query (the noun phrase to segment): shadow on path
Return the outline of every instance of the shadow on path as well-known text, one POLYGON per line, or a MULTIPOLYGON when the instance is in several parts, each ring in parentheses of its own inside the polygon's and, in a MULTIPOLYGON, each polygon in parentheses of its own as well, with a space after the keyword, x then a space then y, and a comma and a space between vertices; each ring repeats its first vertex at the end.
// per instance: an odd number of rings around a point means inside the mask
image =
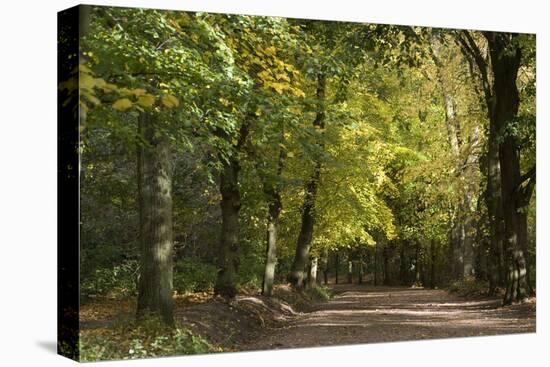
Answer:
POLYGON ((535 304, 525 304, 500 307, 500 298, 467 299, 451 294, 444 290, 400 287, 377 287, 362 285, 337 285, 332 287, 336 295, 332 300, 316 305, 311 312, 300 314, 280 328, 267 329, 264 335, 242 348, 246 350, 271 349, 399 341, 440 338, 475 336, 535 332, 535 304))

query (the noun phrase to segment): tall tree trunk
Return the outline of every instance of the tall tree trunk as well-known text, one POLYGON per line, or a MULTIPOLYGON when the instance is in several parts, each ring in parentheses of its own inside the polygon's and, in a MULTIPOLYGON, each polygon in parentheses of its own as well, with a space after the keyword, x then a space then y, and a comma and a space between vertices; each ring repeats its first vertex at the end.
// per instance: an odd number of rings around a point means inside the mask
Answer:
MULTIPOLYGON (((486 212, 483 211, 484 198, 486 194, 485 189, 479 196, 477 200, 477 210, 480 215, 476 222, 476 230, 475 243, 477 244, 476 249, 476 257, 475 274, 477 280, 486 281, 489 279, 488 270, 488 256, 490 248, 489 239, 486 235, 488 231, 488 218, 486 212)), ((481 167, 480 171, 483 171, 483 167, 481 167)))
POLYGON ((490 241, 489 248, 489 261, 488 265, 490 286, 488 291, 493 294, 497 285, 502 285, 505 278, 504 269, 504 223, 502 201, 501 174, 499 152, 498 127, 495 121, 495 106, 494 85, 491 85, 489 74, 490 65, 474 38, 468 30, 458 33, 456 38, 470 66, 470 74, 474 80, 478 78, 473 69, 477 67, 479 74, 479 88, 477 83, 473 83, 477 93, 486 105, 489 124, 487 144, 486 167, 485 171, 487 181, 485 199, 488 212, 490 241))
POLYGON ((363 283, 364 269, 364 261, 363 250, 361 249, 359 250, 358 269, 358 284, 362 284, 363 283))
POLYGON ((421 283, 421 254, 420 243, 418 242, 416 243, 415 262, 415 285, 419 286, 421 283))
POLYGON ((493 296, 497 287, 502 285, 505 278, 503 271, 504 269, 503 262, 503 245, 504 231, 503 212, 501 194, 501 177, 496 127, 492 124, 490 128, 488 143, 486 178, 487 176, 487 187, 485 197, 489 220, 489 257, 488 261, 489 283, 489 294, 493 296))
POLYGON ((353 272, 353 262, 349 256, 348 257, 347 277, 347 280, 348 284, 352 284, 353 272))
MULTIPOLYGON (((321 168, 321 161, 319 157, 315 164, 314 171, 309 179, 305 189, 305 195, 302 210, 302 215, 301 226, 297 242, 295 256, 288 279, 291 284, 296 288, 300 289, 303 285, 305 267, 308 263, 309 251, 312 239, 315 220, 315 203, 321 168)), ((316 95, 319 106, 317 112, 316 117, 313 123, 314 127, 324 129, 325 121, 325 115, 324 104, 326 88, 326 80, 324 74, 319 74, 316 95)), ((318 144, 322 147, 322 141, 318 144)))
POLYGON ((474 255, 474 241, 475 231, 473 225, 473 221, 471 209, 472 201, 472 193, 468 190, 465 191, 464 198, 463 212, 464 214, 462 226, 463 228, 463 246, 462 244, 463 252, 463 274, 464 278, 472 277, 474 274, 474 264, 475 260, 474 255))
POLYGON ((147 146, 138 147, 138 182, 140 225, 141 271, 139 282, 137 309, 137 315, 139 319, 148 314, 160 315, 165 323, 173 324, 173 305, 172 294, 173 272, 173 240, 172 217, 172 183, 173 167, 171 159, 168 138, 158 136, 157 122, 152 114, 142 113, 139 117, 139 132, 147 146))
POLYGON ((309 265, 308 284, 308 288, 314 288, 316 285, 318 266, 318 258, 316 257, 312 259, 311 258, 310 267, 309 265))
POLYGON ((216 283, 214 287, 214 294, 220 295, 226 298, 234 298, 237 292, 237 284, 236 280, 239 262, 239 216, 241 205, 241 196, 238 185, 239 181, 240 164, 238 158, 238 152, 243 148, 249 133, 250 115, 243 122, 239 131, 239 136, 235 145, 233 146, 234 150, 230 156, 225 159, 221 158, 222 164, 222 170, 220 176, 220 187, 221 199, 220 203, 222 219, 218 264, 219 268, 216 283))
POLYGON ((382 252, 383 260, 383 273, 384 277, 383 284, 386 285, 390 285, 391 281, 390 279, 389 258, 389 251, 390 253, 389 247, 389 243, 385 242, 382 252))
POLYGON ((220 178, 220 191, 222 198, 220 203, 222 218, 222 224, 220 241, 220 249, 219 268, 218 275, 214 290, 214 293, 225 297, 233 298, 236 294, 236 279, 238 267, 239 231, 240 193, 238 187, 238 174, 240 169, 238 162, 234 159, 230 157, 229 162, 223 162, 223 169, 220 178))
MULTIPOLYGON (((488 43, 490 63, 485 59, 471 34, 467 31, 462 31, 457 39, 471 63, 475 62, 481 74, 481 80, 490 121, 490 134, 495 133, 500 169, 501 198, 504 226, 503 247, 505 255, 506 281, 506 292, 503 300, 503 304, 509 304, 515 301, 521 301, 528 296, 528 268, 526 264, 527 232, 526 216, 522 216, 521 212, 528 201, 528 197, 520 187, 523 181, 520 172, 520 166, 519 145, 512 129, 508 129, 517 116, 519 105, 519 93, 517 88, 516 81, 521 59, 521 51, 516 34, 506 33, 482 32, 488 43), (491 84, 488 75, 489 66, 491 67, 493 79, 491 84)), ((534 184, 534 178, 530 183, 534 184)))
MULTIPOLYGON (((266 250, 266 260, 262 288, 262 294, 268 296, 272 296, 275 270, 277 259, 276 251, 277 241, 277 236, 279 224, 279 217, 282 207, 282 203, 278 183, 274 184, 270 184, 266 182, 264 185, 264 192, 268 200, 268 212, 266 250)), ((285 153, 283 149, 280 148, 277 172, 277 179, 280 179, 283 167, 285 157, 285 153)))
POLYGON ((277 259, 276 254, 277 237, 279 217, 281 206, 280 196, 277 193, 277 196, 272 198, 269 204, 269 208, 267 228, 267 236, 266 261, 263 280, 262 290, 262 294, 268 296, 272 296, 273 287, 276 263, 277 259))
POLYGON ((379 275, 378 270, 379 266, 378 265, 379 249, 379 245, 378 240, 375 244, 374 253, 374 262, 373 266, 374 278, 374 284, 376 287, 379 283, 379 275))
POLYGON ((451 267, 452 279, 461 279, 463 276, 463 268, 464 270, 462 254, 463 231, 460 212, 458 212, 455 219, 451 229, 450 237, 449 256, 449 260, 451 267))
POLYGON ((436 244, 434 239, 432 239, 430 245, 430 253, 431 257, 430 266, 431 266, 430 271, 430 285, 431 289, 435 289, 436 281, 436 244))
POLYGON ((322 259, 323 275, 323 279, 324 285, 327 285, 328 283, 329 263, 329 256, 328 249, 324 248, 322 252, 322 259))
MULTIPOLYGON (((477 129, 473 129, 467 147, 469 152, 464 163, 462 155, 465 145, 460 136, 461 132, 459 120, 457 118, 457 108, 452 89, 452 82, 449 76, 445 71, 445 66, 440 55, 441 44, 437 38, 432 37, 432 57, 437 67, 438 78, 444 99, 447 134, 451 152, 456 161, 458 173, 468 181, 471 176, 472 166, 478 159, 476 148, 479 142, 479 133, 477 129)), ((454 250, 450 253, 451 257, 452 271, 455 278, 469 277, 474 274, 474 265, 475 261, 474 244, 473 213, 471 209, 473 189, 465 184, 462 200, 456 211, 455 222, 451 230, 451 246, 454 250)))
POLYGON ((408 273, 408 264, 406 254, 407 243, 409 243, 405 240, 401 240, 400 243, 400 249, 399 260, 400 258, 399 273, 400 282, 403 286, 404 285, 408 283, 408 273))
POLYGON ((491 113, 491 123, 495 126, 500 138, 499 156, 501 175, 502 200, 504 223, 504 230, 505 248, 507 256, 507 282, 506 291, 503 302, 507 304, 525 299, 528 295, 526 256, 524 251, 527 242, 526 231, 521 230, 526 227, 526 216, 521 215, 523 201, 520 195, 521 175, 520 168, 519 145, 516 136, 508 131, 507 129, 516 117, 519 106, 519 94, 516 83, 517 75, 520 64, 521 56, 520 47, 514 42, 515 35, 488 32, 484 33, 488 41, 492 67, 493 67, 493 97, 491 113))
POLYGON ((335 284, 338 284, 339 282, 339 265, 340 261, 339 257, 339 253, 340 252, 336 251, 335 258, 335 284))

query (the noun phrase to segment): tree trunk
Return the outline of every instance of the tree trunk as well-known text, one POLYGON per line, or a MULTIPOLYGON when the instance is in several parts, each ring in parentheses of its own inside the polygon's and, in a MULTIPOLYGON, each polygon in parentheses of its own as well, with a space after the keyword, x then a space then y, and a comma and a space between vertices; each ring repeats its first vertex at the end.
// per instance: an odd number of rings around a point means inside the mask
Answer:
POLYGON ((463 249, 462 242, 463 244, 463 226, 461 222, 461 212, 462 211, 458 210, 457 217, 454 221, 453 225, 451 229, 450 240, 449 255, 449 259, 451 267, 452 279, 461 279, 463 276, 463 269, 464 269, 462 253, 463 249))
POLYGON ((519 105, 519 94, 516 83, 517 75, 520 64, 521 54, 520 47, 514 43, 515 35, 488 32, 484 33, 488 41, 493 73, 493 96, 490 122, 494 125, 499 136, 499 159, 500 165, 505 249, 507 257, 507 278, 506 291, 503 302, 509 304, 515 301, 523 301, 528 295, 527 270, 525 254, 527 231, 522 229, 527 227, 526 216, 521 215, 523 199, 520 195, 521 175, 520 168, 519 145, 516 136, 507 129, 517 116, 519 105))
POLYGON ((408 270, 408 266, 406 254, 407 241, 401 239, 400 244, 400 248, 399 261, 400 259, 399 267, 399 271, 400 285, 404 285, 408 283, 408 275, 407 277, 408 270))
POLYGON ((276 254, 277 237, 279 217, 281 206, 281 199, 279 194, 277 191, 269 202, 269 208, 267 230, 267 235, 266 262, 263 280, 262 290, 262 294, 268 296, 272 296, 275 271, 276 263, 277 259, 276 254))
MULTIPOLYGON (((278 183, 274 185, 268 183, 264 183, 264 192, 268 200, 268 212, 266 258, 266 263, 264 273, 262 288, 262 294, 268 296, 272 296, 275 270, 277 259, 276 253, 277 239, 277 235, 279 224, 279 217, 282 207, 282 203, 278 185, 278 183)), ((280 148, 277 172, 277 178, 279 179, 282 172, 285 156, 284 150, 280 148)))
POLYGON ((416 245, 415 262, 415 285, 417 285, 417 286, 421 284, 421 254, 420 245, 417 241, 416 245))
POLYGON ((430 249, 431 257, 430 266, 431 264, 430 273, 430 285, 431 289, 435 289, 436 281, 435 282, 436 274, 436 244, 434 239, 431 240, 430 249))
POLYGON ((503 273, 503 242, 504 232, 503 213, 501 193, 501 179, 498 144, 496 127, 491 123, 488 142, 487 163, 486 175, 487 179, 487 187, 485 197, 489 220, 489 241, 488 262, 489 294, 494 295, 497 286, 501 286, 505 277, 503 273))
POLYGON ((239 233, 240 194, 238 186, 238 176, 240 168, 238 162, 233 158, 229 158, 229 162, 223 161, 223 169, 220 178, 220 183, 222 224, 220 241, 220 252, 218 276, 214 289, 214 293, 228 298, 234 298, 237 292, 236 285, 236 279, 238 267, 239 233))
POLYGON ((222 170, 220 176, 220 189, 221 199, 220 203, 222 219, 218 265, 219 266, 216 283, 214 287, 214 294, 222 296, 226 298, 234 298, 237 292, 237 274, 239 262, 239 216, 241 205, 241 196, 238 185, 239 181, 240 164, 238 158, 238 152, 241 151, 248 137, 251 116, 247 116, 247 118, 242 124, 240 128, 237 143, 233 145, 234 150, 229 157, 219 157, 222 164, 222 170))
POLYGON ((166 324, 173 324, 173 305, 172 294, 173 272, 173 240, 172 217, 172 178, 173 170, 168 139, 157 135, 157 122, 151 114, 142 113, 139 118, 138 126, 140 135, 148 146, 138 147, 138 183, 140 228, 141 270, 139 282, 137 309, 137 317, 141 318, 149 314, 160 315, 166 324))
POLYGON ((473 221, 471 208, 472 198, 472 193, 467 190, 464 195, 463 214, 464 215, 462 224, 463 236, 462 246, 463 252, 463 274, 464 278, 472 277, 474 274, 474 264, 475 260, 474 255, 474 241, 475 231, 473 227, 472 221, 473 221))
POLYGON ((391 281, 390 277, 389 258, 390 253, 389 243, 385 243, 382 251, 383 261, 383 273, 384 277, 383 284, 386 285, 390 285, 391 281))
POLYGON ((376 287, 379 283, 378 268, 378 264, 379 250, 378 252, 379 245, 378 240, 375 244, 374 253, 374 262, 373 266, 374 278, 374 284, 376 287))
POLYGON ((323 275, 323 279, 324 285, 327 285, 328 283, 329 263, 329 254, 327 249, 324 249, 322 253, 322 259, 323 275))
MULTIPOLYGON (((501 175, 499 151, 499 125, 496 120, 496 108, 497 97, 495 93, 495 84, 491 85, 489 74, 493 62, 489 63, 469 31, 461 31, 456 38, 470 66, 470 73, 473 79, 478 78, 474 71, 474 67, 478 68, 480 85, 483 92, 483 97, 480 90, 476 87, 476 89, 486 105, 489 122, 486 163, 487 188, 485 198, 489 219, 489 232, 490 236, 488 269, 489 273, 489 293, 493 295, 498 285, 502 285, 506 277, 504 269, 506 261, 504 255, 504 216, 503 218, 501 175)), ((491 45, 489 38, 494 37, 489 33, 485 33, 485 37, 491 45)), ((515 84, 515 79, 510 82, 515 84)))
POLYGON ((347 280, 348 284, 352 284, 353 267, 353 263, 348 257, 348 265, 347 276, 347 280))
POLYGON ((363 283, 364 269, 363 252, 361 249, 359 253, 358 268, 358 284, 362 284, 363 283))
MULTIPOLYGON (((304 271, 308 261, 309 251, 312 239, 315 220, 315 203, 321 168, 321 161, 318 157, 313 172, 306 186, 302 214, 301 227, 297 242, 295 255, 289 276, 289 281, 295 288, 300 289, 303 285, 304 275, 304 271)), ((323 104, 325 98, 326 82, 324 74, 318 74, 318 83, 316 95, 319 106, 313 126, 324 130, 325 113, 323 104)), ((321 147, 323 142, 320 142, 321 147)))
POLYGON ((527 297, 528 289, 528 268, 526 264, 527 230, 526 217, 520 213, 528 200, 520 189, 521 183, 519 145, 513 129, 509 129, 516 119, 519 106, 519 93, 517 88, 516 81, 521 59, 521 51, 520 46, 517 42, 517 34, 507 33, 483 32, 489 47, 490 65, 484 58, 475 41, 468 31, 462 31, 457 39, 465 53, 469 56, 469 62, 475 61, 479 69, 490 121, 490 131, 496 139, 489 139, 497 144, 500 168, 501 199, 504 224, 503 249, 505 254, 506 282, 506 292, 503 300, 503 304, 509 304, 515 301, 521 301, 527 297), (491 84, 488 75, 489 65, 492 69, 493 79, 491 84))
POLYGON ((339 254, 340 253, 336 252, 335 259, 335 284, 338 284, 339 282, 339 254))
POLYGON ((317 259, 316 257, 311 260, 309 269, 308 280, 308 287, 313 289, 316 285, 317 276, 318 264, 318 257, 317 259))

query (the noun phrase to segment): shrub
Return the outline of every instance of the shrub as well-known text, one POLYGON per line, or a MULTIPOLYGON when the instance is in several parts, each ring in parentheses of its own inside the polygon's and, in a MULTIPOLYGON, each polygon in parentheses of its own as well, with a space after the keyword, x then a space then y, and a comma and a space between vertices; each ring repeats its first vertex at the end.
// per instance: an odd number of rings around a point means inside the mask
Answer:
POLYGON ((137 260, 127 260, 119 264, 109 268, 100 268, 82 278, 81 289, 81 294, 84 298, 97 295, 107 296, 115 298, 119 298, 129 296, 133 296, 137 294, 137 283, 139 271, 139 266, 137 260))
POLYGON ((486 295, 488 292, 488 282, 484 281, 477 280, 474 278, 468 278, 456 281, 451 284, 448 289, 451 292, 456 293, 462 296, 471 296, 486 295))
POLYGON ((177 262, 174 267, 174 277, 173 284, 175 290, 181 293, 190 292, 199 292, 211 290, 215 284, 217 273, 217 267, 211 264, 204 263, 197 259, 191 259, 184 259, 177 262))
POLYGON ((218 351, 222 350, 211 345, 207 340, 178 324, 173 328, 165 325, 157 318, 149 318, 139 322, 133 321, 123 321, 108 328, 99 330, 93 329, 82 332, 79 345, 81 361, 89 361, 123 359, 130 359, 191 354, 198 354, 218 351))
POLYGON ((315 302, 319 302, 326 301, 330 300, 333 296, 333 295, 330 289, 324 286, 318 285, 316 285, 316 286, 308 288, 305 292, 307 297, 312 301, 315 302))

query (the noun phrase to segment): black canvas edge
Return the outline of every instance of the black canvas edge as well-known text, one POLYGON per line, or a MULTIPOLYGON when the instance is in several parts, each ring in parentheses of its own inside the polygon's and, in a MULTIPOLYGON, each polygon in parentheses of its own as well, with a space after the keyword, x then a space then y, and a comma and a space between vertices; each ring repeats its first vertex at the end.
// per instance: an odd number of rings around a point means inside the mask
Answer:
POLYGON ((79 63, 79 23, 80 5, 57 12, 57 83, 57 207, 57 311, 57 354, 78 361, 79 357, 79 264, 80 237, 79 186, 79 96, 77 67, 79 63), (61 89, 59 84, 72 79, 76 88, 69 90, 61 89))

